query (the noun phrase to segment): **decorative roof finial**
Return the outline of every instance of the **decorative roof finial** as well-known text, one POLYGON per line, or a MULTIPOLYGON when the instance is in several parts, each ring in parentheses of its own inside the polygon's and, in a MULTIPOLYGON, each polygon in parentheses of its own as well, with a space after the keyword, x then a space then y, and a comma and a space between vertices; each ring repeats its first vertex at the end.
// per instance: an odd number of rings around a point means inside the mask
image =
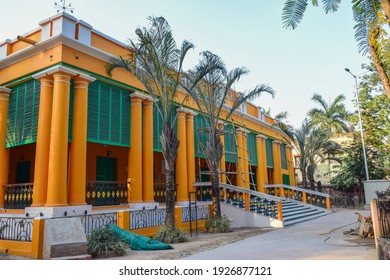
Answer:
POLYGON ((74 8, 71 7, 71 3, 67 4, 66 5, 66 0, 60 0, 61 3, 54 2, 55 6, 54 8, 57 9, 57 13, 59 13, 61 10, 65 12, 67 11, 71 11, 69 12, 73 13, 74 8))

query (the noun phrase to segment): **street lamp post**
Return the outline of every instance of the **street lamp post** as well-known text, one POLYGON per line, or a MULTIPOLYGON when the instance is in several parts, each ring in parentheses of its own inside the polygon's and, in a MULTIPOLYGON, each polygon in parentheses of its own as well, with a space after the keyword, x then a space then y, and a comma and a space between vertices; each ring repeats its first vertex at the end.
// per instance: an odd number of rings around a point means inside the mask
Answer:
POLYGON ((351 72, 349 68, 345 68, 345 71, 352 75, 355 80, 356 93, 358 110, 359 121, 361 137, 363 151, 364 161, 365 166, 366 180, 369 181, 369 174, 367 160, 365 145, 363 129, 362 122, 360 105, 358 88, 357 77, 351 72))

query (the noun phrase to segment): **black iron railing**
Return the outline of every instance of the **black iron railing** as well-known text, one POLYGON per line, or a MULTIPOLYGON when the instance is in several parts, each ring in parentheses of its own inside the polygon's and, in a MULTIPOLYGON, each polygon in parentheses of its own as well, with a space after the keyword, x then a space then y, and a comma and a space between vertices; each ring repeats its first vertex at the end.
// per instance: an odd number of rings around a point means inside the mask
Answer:
POLYGON ((116 205, 127 204, 129 192, 128 194, 128 183, 125 181, 87 181, 86 200, 87 204, 94 206, 105 206, 116 205))
POLYGON ((159 209, 151 209, 132 211, 130 213, 130 229, 138 229, 157 226, 165 225, 166 219, 166 210, 163 208, 159 209))
POLYGON ((105 226, 109 224, 112 224, 117 225, 117 212, 111 212, 109 213, 105 213, 87 214, 80 217, 81 218, 81 222, 84 228, 85 234, 88 235, 94 230, 105 226))
POLYGON ((24 218, 4 217, 0 217, 0 240, 24 241, 31 242, 32 240, 33 222, 33 218, 24 218))
MULTIPOLYGON (((154 201, 157 202, 162 203, 166 203, 166 183, 155 183, 154 186, 154 201)), ((175 202, 177 198, 176 192, 175 190, 175 202)), ((176 187, 177 189, 177 184, 176 187)))
POLYGON ((193 208, 191 208, 191 217, 190 214, 190 208, 188 207, 183 207, 182 210, 182 222, 187 222, 198 220, 206 220, 209 218, 209 214, 208 205, 203 205, 205 206, 198 206, 197 209, 193 208))
POLYGON ((4 190, 4 209, 23 209, 26 207, 30 207, 32 203, 33 189, 33 183, 24 183, 22 184, 8 184, 3 186, 4 190))

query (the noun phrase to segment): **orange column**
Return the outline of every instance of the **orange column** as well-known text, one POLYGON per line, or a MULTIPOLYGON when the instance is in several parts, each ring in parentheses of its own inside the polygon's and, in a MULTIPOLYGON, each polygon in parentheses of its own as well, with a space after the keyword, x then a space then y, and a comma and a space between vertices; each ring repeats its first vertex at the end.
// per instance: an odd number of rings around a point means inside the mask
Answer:
POLYGON ((178 139, 180 142, 178 150, 178 154, 176 162, 176 172, 177 194, 177 202, 183 202, 188 200, 188 190, 187 186, 188 182, 187 175, 187 164, 186 131, 186 113, 182 109, 178 109, 178 115, 177 119, 178 123, 178 139))
POLYGON ((5 148, 6 138, 6 132, 8 113, 9 96, 11 89, 0 86, 0 208, 4 208, 4 192, 3 185, 8 184, 8 177, 9 155, 9 149, 5 148))
POLYGON ((131 98, 131 148, 129 149, 128 166, 128 178, 134 180, 131 186, 131 191, 129 195, 129 202, 136 203, 142 203, 142 185, 143 187, 142 178, 142 166, 143 168, 142 159, 142 98, 139 93, 130 94, 131 98))
POLYGON ((288 169, 290 180, 290 185, 292 186, 296 186, 295 178, 294 161, 292 153, 292 146, 288 145, 286 146, 287 150, 287 155, 288 169))
MULTIPOLYGON (((226 183, 227 182, 226 175, 226 157, 224 152, 221 158, 220 167, 222 172, 220 178, 220 179, 222 183, 226 183)), ((221 143, 223 147, 224 150, 225 150, 224 136, 223 133, 220 137, 221 143)))
POLYGON ((69 205, 86 205, 86 187, 87 143, 88 104, 88 89, 89 83, 96 79, 85 76, 81 77, 76 77, 74 80, 74 105, 72 137, 72 142, 70 146, 69 182, 68 197, 68 201, 69 205))
POLYGON ((277 184, 282 184, 282 178, 281 159, 280 146, 281 142, 279 141, 273 141, 273 145, 274 163, 274 183, 277 184))
POLYGON ((150 203, 154 202, 154 193, 153 195, 154 187, 154 175, 153 142, 153 106, 154 102, 151 100, 144 100, 143 103, 143 154, 142 163, 143 167, 142 188, 142 198, 145 203, 150 203))
POLYGON ((266 191, 264 187, 265 182, 266 184, 267 172, 266 159, 265 136, 259 135, 257 135, 256 138, 257 155, 258 163, 256 175, 256 183, 258 191, 263 192, 265 193, 266 191))
POLYGON ((44 206, 46 202, 48 179, 48 171, 50 139, 50 134, 52 110, 53 90, 53 77, 49 76, 45 76, 40 79, 40 97, 39 110, 38 125, 36 149, 34 176, 34 186, 32 207, 44 206))
POLYGON ((186 130, 187 152, 187 176, 188 184, 187 182, 188 190, 188 191, 195 192, 195 187, 194 189, 193 184, 196 180, 195 161, 195 150, 194 143, 195 139, 194 132, 194 119, 195 113, 187 113, 186 118, 186 130))
POLYGON ((54 74, 53 73, 54 81, 53 102, 51 124, 50 146, 49 159, 48 182, 46 206, 52 207, 67 206, 67 187, 68 165, 68 131, 69 113, 70 91, 70 82, 71 76, 63 72, 58 72, 54 74))

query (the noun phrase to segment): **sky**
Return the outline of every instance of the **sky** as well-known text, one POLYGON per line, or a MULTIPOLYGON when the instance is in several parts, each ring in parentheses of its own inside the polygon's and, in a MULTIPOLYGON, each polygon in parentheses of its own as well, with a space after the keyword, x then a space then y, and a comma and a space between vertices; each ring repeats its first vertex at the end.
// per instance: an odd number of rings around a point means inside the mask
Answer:
MULTIPOLYGON (((195 49, 190 52, 185 63, 186 68, 191 68, 198 62, 200 52, 208 50, 218 54, 223 60, 229 70, 234 68, 243 66, 249 69, 250 73, 241 79, 234 89, 244 92, 253 88, 259 84, 269 84, 276 92, 275 99, 265 94, 252 102, 271 111, 271 117, 282 111, 288 111, 288 123, 296 127, 300 126, 308 111, 317 106, 311 99, 314 93, 320 93, 329 104, 338 94, 346 95, 346 106, 349 111, 355 111, 352 101, 355 90, 354 78, 343 69, 348 68, 356 75, 362 74, 361 63, 369 63, 369 59, 359 54, 354 37, 352 10, 350 1, 343 0, 337 13, 325 14, 321 7, 309 6, 301 23, 296 30, 284 30, 281 18, 284 0, 135 0, 113 0, 109 1, 97 0, 68 0, 74 9, 73 15, 77 18, 86 21, 96 29, 124 43, 129 38, 135 39, 135 28, 148 25, 147 16, 162 16, 169 22, 178 45, 185 39, 195 44, 195 49)), ((0 0, 2 15, 0 19, 0 42, 14 38, 38 27, 39 22, 55 14, 54 0, 0 0)))

